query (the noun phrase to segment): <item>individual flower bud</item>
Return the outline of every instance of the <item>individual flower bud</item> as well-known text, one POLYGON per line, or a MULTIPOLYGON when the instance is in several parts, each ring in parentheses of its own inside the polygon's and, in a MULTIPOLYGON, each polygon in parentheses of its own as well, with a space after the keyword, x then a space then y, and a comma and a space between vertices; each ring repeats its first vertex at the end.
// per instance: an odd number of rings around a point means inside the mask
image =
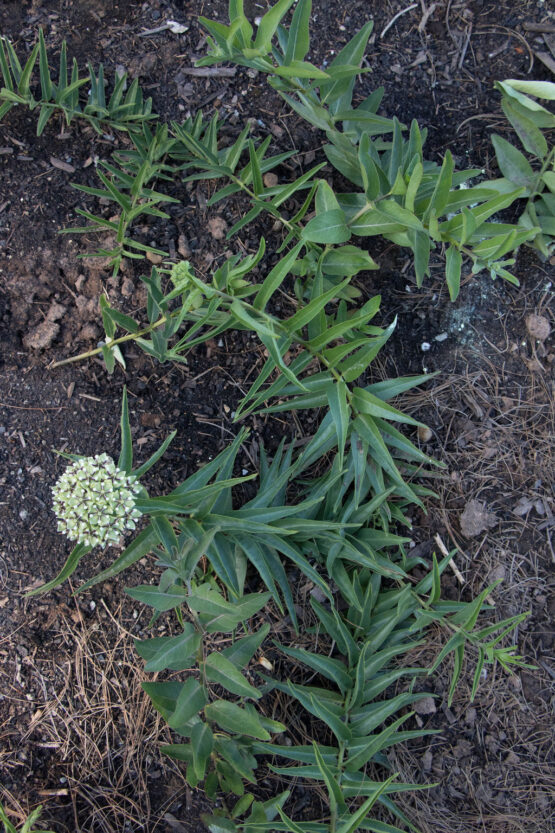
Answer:
POLYGON ((53 507, 58 520, 58 530, 77 543, 92 546, 114 546, 130 530, 135 529, 137 520, 141 517, 141 513, 136 507, 136 500, 141 488, 135 477, 127 474, 117 467, 113 459, 104 453, 93 457, 83 458, 72 463, 60 477, 53 488, 53 507))

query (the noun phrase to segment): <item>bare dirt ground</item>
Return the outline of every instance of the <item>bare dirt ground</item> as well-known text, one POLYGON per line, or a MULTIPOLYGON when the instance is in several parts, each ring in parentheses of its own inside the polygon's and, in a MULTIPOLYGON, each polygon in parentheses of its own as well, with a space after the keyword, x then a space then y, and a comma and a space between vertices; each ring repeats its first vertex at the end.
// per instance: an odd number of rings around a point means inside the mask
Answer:
MULTIPOLYGON (((100 564, 84 565, 75 581, 46 596, 27 600, 23 592, 56 574, 67 554, 50 509, 50 490, 62 467, 52 448, 89 454, 116 451, 122 385, 129 385, 134 442, 145 458, 173 428, 178 436, 151 479, 152 489, 163 493, 221 448, 236 429, 228 416, 262 352, 239 338, 197 348, 185 368, 161 367, 129 349, 127 372, 108 377, 96 360, 51 371, 50 362, 95 346, 100 333, 97 298, 105 290, 114 304, 137 310, 143 301, 135 267, 113 279, 102 261, 76 259, 100 241, 56 232, 75 223, 75 207, 99 208, 93 199, 69 187, 72 181, 95 185, 94 159, 108 157, 114 143, 83 126, 52 121, 40 140, 35 137, 36 115, 12 110, 0 125, 0 797, 15 821, 42 802, 45 824, 55 832, 203 831, 200 815, 207 807, 201 790, 190 791, 178 766, 159 755, 158 746, 169 737, 139 687, 144 676, 131 639, 146 634, 148 616, 122 592, 146 568, 74 598, 71 591, 100 564)), ((520 289, 493 282, 484 274, 463 286, 458 303, 450 304, 439 277, 417 294, 403 253, 393 247, 373 253, 383 267, 358 282, 365 293, 383 295, 383 321, 399 316, 398 330, 377 373, 440 371, 427 387, 402 402, 433 429, 426 449, 447 464, 447 475, 433 484, 440 497, 413 518, 415 544, 426 558, 438 547, 435 537, 460 550, 455 559, 463 580, 447 575, 444 590, 452 596, 480 591, 489 580, 504 579, 493 593, 498 617, 531 611, 517 633, 518 650, 538 669, 508 677, 499 671, 485 679, 471 707, 467 677, 450 709, 444 705, 449 669, 431 679, 439 698, 436 712, 418 716, 419 722, 441 733, 397 751, 393 764, 408 779, 437 786, 404 798, 408 814, 424 833, 547 833, 555 828, 553 751, 554 597, 553 338, 539 342, 530 334, 530 315, 539 315, 553 325, 553 266, 522 250, 517 265, 520 289)), ((528 0, 442 0, 433 4, 416 3, 383 32, 405 3, 395 0, 314 0, 314 62, 326 60, 371 16, 376 24, 366 59, 374 71, 361 81, 360 92, 385 85, 384 113, 407 122, 414 117, 429 128, 428 156, 450 148, 459 166, 494 167, 490 131, 507 133, 492 81, 509 77, 551 78, 537 54, 548 48, 534 25, 555 23, 545 3, 528 0)), ((0 2, 0 32, 13 40, 20 54, 29 51, 41 26, 54 57, 64 38, 80 62, 123 67, 138 78, 163 119, 180 119, 202 107, 209 116, 217 107, 237 133, 247 117, 260 119, 260 136, 271 130, 278 150, 298 148, 295 175, 312 164, 322 140, 287 110, 260 78, 245 71, 199 77, 189 72, 204 43, 197 15, 226 20, 226 2, 185 1, 7 0, 0 2), (187 33, 140 35, 170 19, 189 25, 187 33)), ((201 273, 224 255, 226 245, 209 234, 208 186, 181 190, 170 221, 139 228, 140 240, 189 257, 201 273)), ((294 813, 304 819, 317 797, 300 785, 293 790, 294 813)), ((241 238, 242 251, 253 251, 260 234, 272 235, 264 222, 241 238)), ((230 201, 216 212, 228 225, 236 220, 237 205, 230 201)), ((287 426, 271 422, 262 428, 269 445, 287 426)), ((244 4, 253 18, 267 7, 262 0, 244 4)), ((431 643, 425 661, 439 649, 431 643)), ((261 779, 260 790, 276 787, 261 779)))

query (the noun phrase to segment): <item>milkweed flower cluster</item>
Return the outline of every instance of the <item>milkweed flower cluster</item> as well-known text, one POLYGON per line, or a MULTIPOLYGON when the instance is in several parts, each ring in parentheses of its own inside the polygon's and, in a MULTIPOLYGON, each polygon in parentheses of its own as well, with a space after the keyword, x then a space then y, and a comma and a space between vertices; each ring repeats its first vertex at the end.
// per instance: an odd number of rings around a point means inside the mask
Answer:
POLYGON ((116 466, 112 458, 104 453, 96 456, 82 458, 71 464, 60 477, 53 488, 53 507, 58 520, 58 530, 77 543, 92 547, 116 545, 127 531, 134 530, 141 513, 136 507, 136 499, 142 488, 133 475, 128 475, 116 466))

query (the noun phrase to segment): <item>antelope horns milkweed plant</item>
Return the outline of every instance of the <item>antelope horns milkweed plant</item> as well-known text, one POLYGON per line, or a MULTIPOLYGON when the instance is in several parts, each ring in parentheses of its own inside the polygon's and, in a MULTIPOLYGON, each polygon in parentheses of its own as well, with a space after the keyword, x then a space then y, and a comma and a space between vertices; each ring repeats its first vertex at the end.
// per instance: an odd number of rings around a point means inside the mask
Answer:
MULTIPOLYGON (((421 424, 390 403, 399 394, 427 381, 427 376, 373 380, 371 364, 395 331, 395 320, 383 327, 374 324, 382 299, 366 297, 353 278, 378 264, 350 238, 380 234, 413 251, 416 280, 423 282, 433 247, 446 249, 446 278, 452 298, 458 293, 463 257, 511 280, 500 259, 536 230, 509 230, 487 220, 521 192, 497 193, 485 186, 459 187, 478 171, 455 172, 449 153, 440 167, 423 159, 424 133, 414 121, 407 140, 400 123, 377 115, 381 91, 354 107, 352 93, 372 24, 367 24, 323 71, 308 62, 310 1, 298 1, 288 30, 281 23, 293 0, 280 0, 262 18, 255 37, 240 0, 230 0, 230 27, 205 20, 211 51, 202 64, 224 59, 262 70, 294 110, 326 133, 328 161, 360 190, 337 194, 316 167, 292 183, 266 187, 263 177, 291 154, 267 155, 270 140, 251 141, 247 126, 231 145, 223 146, 218 115, 206 124, 201 114, 152 133, 145 123, 148 107, 127 122, 117 96, 112 110, 100 104, 104 88, 95 75, 95 101, 81 110, 92 119, 124 123, 134 146, 107 165, 102 185, 122 209, 113 264, 142 251, 127 235, 128 224, 143 210, 158 215, 163 196, 149 188, 153 180, 184 173, 187 179, 224 179, 210 203, 243 191, 253 208, 230 229, 229 236, 266 211, 283 227, 279 259, 265 271, 266 240, 244 257, 232 255, 202 280, 190 263, 165 264, 141 278, 148 294, 144 320, 138 322, 99 299, 106 337, 99 347, 72 360, 102 353, 108 370, 125 365, 124 346, 130 340, 156 360, 182 362, 197 345, 231 330, 254 334, 265 348, 266 360, 236 409, 235 423, 252 416, 308 410, 316 414, 311 433, 300 444, 284 438, 271 457, 260 443, 257 472, 235 477, 248 429, 241 427, 230 444, 165 496, 150 497, 140 479, 162 456, 174 434, 143 465, 134 468, 127 396, 124 390, 121 417, 121 451, 117 463, 102 452, 91 459, 62 454, 71 462, 53 490, 59 528, 76 544, 58 576, 34 592, 44 592, 63 582, 95 546, 117 546, 135 526, 140 530, 110 565, 80 586, 81 591, 153 555, 155 570, 127 593, 153 609, 153 622, 164 613, 174 613, 178 633, 135 641, 148 673, 171 672, 171 678, 144 683, 144 689, 175 735, 162 751, 185 764, 188 784, 224 801, 206 821, 212 833, 288 831, 295 833, 401 833, 397 823, 414 830, 395 795, 420 786, 401 783, 392 773, 387 750, 396 743, 429 734, 413 724, 412 705, 426 694, 424 681, 447 657, 453 663, 448 701, 453 699, 469 652, 476 657, 471 696, 475 695, 485 663, 499 663, 506 668, 525 664, 504 641, 526 614, 491 624, 481 623, 491 586, 468 603, 441 600, 441 575, 451 557, 429 564, 409 553, 409 512, 434 494, 421 481, 437 475, 438 465, 403 433, 421 424), (297 779, 320 785, 328 805, 320 818, 291 819, 288 788, 263 803, 251 788, 263 766, 288 783, 297 779), (445 645, 429 668, 413 666, 409 658, 434 623, 446 632, 445 645), (293 708, 301 712, 307 736, 300 745, 287 717, 293 708), (308 605, 299 606, 298 585, 315 590, 308 605), (280 205, 302 195, 294 214, 284 215, 280 205), (290 632, 271 628, 277 619, 290 624, 290 632), (425 568, 424 578, 415 579, 414 568, 425 568)), ((23 71, 7 45, 0 54, 9 102, 38 106, 28 87, 36 56, 44 79, 44 45, 42 39, 23 71)), ((62 58, 58 85, 42 89, 41 107, 67 105, 62 58)), ((70 114, 79 113, 77 96, 70 114)))

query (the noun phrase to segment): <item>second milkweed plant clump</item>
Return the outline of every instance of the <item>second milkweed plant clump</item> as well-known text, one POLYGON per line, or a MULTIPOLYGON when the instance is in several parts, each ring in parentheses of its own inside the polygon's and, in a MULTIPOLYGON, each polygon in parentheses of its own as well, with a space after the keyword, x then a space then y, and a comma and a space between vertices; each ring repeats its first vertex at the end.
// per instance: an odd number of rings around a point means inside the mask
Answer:
MULTIPOLYGON (((173 678, 144 683, 145 690, 175 735, 163 752, 185 763, 187 782, 212 797, 232 795, 206 821, 213 833, 288 831, 292 833, 401 833, 395 822, 414 829, 393 796, 418 786, 402 783, 391 771, 387 750, 396 743, 430 733, 411 724, 411 705, 427 694, 421 680, 449 657, 453 663, 448 699, 452 701, 469 652, 475 659, 471 696, 475 696, 485 664, 522 665, 524 661, 502 642, 526 614, 488 625, 481 621, 491 586, 469 603, 441 600, 441 575, 450 557, 429 564, 409 552, 410 512, 433 495, 421 479, 434 477, 439 466, 401 430, 421 423, 390 404, 393 397, 426 381, 427 375, 370 381, 373 362, 396 328, 374 324, 382 299, 366 297, 354 277, 379 266, 353 239, 380 235, 412 252, 415 282, 420 285, 428 273, 432 254, 445 253, 445 276, 451 298, 457 297, 464 266, 515 281, 508 269, 521 242, 548 247, 550 201, 519 156, 495 140, 503 179, 462 188, 481 171, 456 172, 449 152, 439 166, 423 157, 425 130, 377 115, 384 90, 377 90, 355 107, 352 96, 372 24, 366 24, 323 71, 307 61, 311 0, 298 1, 288 29, 282 24, 293 0, 280 0, 262 18, 255 37, 240 0, 230 0, 230 27, 205 19, 210 51, 200 64, 224 60, 261 70, 291 108, 325 134, 325 158, 356 190, 344 193, 319 176, 324 160, 293 182, 267 185, 264 175, 288 159, 294 151, 268 156, 270 138, 254 143, 248 124, 230 144, 217 113, 208 123, 200 113, 181 124, 149 126, 154 115, 134 81, 127 92, 120 76, 106 99, 103 69, 82 79, 75 63, 68 83, 66 51, 62 50, 57 84, 51 78, 43 35, 23 68, 11 44, 0 40, 0 66, 4 79, 0 117, 16 104, 39 108, 39 134, 56 108, 70 120, 85 117, 96 130, 126 131, 132 143, 102 165, 101 188, 77 187, 117 205, 119 220, 79 211, 92 224, 77 230, 110 232, 115 241, 108 254, 116 272, 123 258, 140 258, 153 249, 133 239, 132 227, 139 216, 168 217, 159 205, 176 201, 155 188, 172 179, 220 181, 208 205, 242 194, 251 206, 229 231, 229 239, 262 214, 269 214, 282 230, 277 260, 261 281, 254 276, 265 267, 266 241, 261 238, 256 253, 230 256, 204 280, 188 262, 167 263, 141 278, 148 294, 145 314, 137 320, 99 299, 106 340, 77 359, 101 353, 110 372, 125 362, 124 347, 129 340, 159 361, 184 362, 191 349, 228 331, 246 332, 259 339, 267 354, 264 364, 236 408, 235 422, 252 415, 321 410, 303 444, 283 440, 271 458, 260 443, 258 473, 233 476, 248 431, 242 427, 231 444, 167 495, 152 498, 138 481, 161 457, 173 436, 144 464, 134 469, 126 393, 121 414, 122 449, 117 463, 104 454, 73 460, 53 490, 60 530, 76 543, 59 575, 40 590, 50 589, 71 575, 93 547, 114 545, 138 524, 140 531, 110 566, 83 584, 81 591, 153 554, 158 578, 126 592, 154 609, 154 618, 173 610, 179 633, 135 642, 148 672, 172 672, 173 678), (263 764, 287 783, 295 779, 320 783, 328 806, 322 818, 298 821, 287 816, 289 788, 262 803, 251 789, 263 764), (445 631, 445 645, 429 668, 414 667, 402 658, 423 642, 432 623, 445 631), (302 713, 307 742, 299 745, 273 711, 283 700, 302 713), (310 598, 313 639, 295 644, 306 627, 293 589, 299 578, 318 592, 310 598), (525 221, 516 226, 492 219, 521 196, 529 197, 525 221), (288 615, 295 636, 292 642, 269 642, 270 620, 288 615), (40 97, 31 90, 31 77, 38 58, 41 84, 40 97), (261 650, 281 658, 278 675, 271 661, 257 662, 261 650), (389 823, 373 815, 376 802, 390 815, 389 823), (78 92, 87 81, 91 87, 85 103, 78 92)), ((549 153, 541 164, 541 187, 552 188, 549 153)))

